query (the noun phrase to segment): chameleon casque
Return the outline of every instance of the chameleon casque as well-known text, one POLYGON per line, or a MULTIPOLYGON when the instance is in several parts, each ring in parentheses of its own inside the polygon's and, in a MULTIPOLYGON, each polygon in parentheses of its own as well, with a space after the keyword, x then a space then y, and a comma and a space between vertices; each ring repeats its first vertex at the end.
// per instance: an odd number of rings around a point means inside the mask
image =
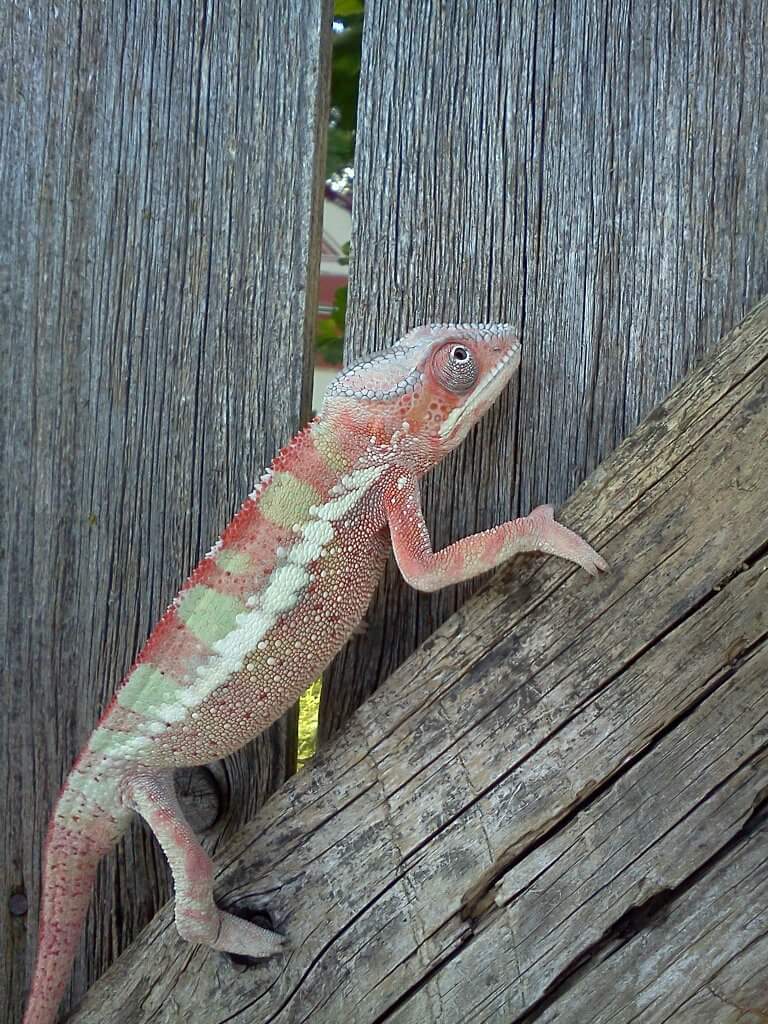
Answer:
POLYGON ((419 478, 457 446, 503 390, 520 362, 520 343, 507 323, 419 326, 389 348, 341 372, 329 388, 319 415, 282 450, 210 552, 201 560, 151 634, 71 770, 54 808, 45 846, 39 949, 24 1024, 52 1024, 64 990, 87 909, 97 864, 138 812, 153 830, 171 865, 175 888, 175 920, 181 937, 231 953, 263 958, 279 952, 285 940, 276 933, 217 909, 212 894, 213 867, 183 816, 174 794, 173 769, 206 763, 232 753, 277 719, 321 672, 362 619, 391 548, 404 579, 418 590, 433 591, 488 571, 519 552, 540 551, 574 561, 594 575, 608 566, 581 537, 555 522, 549 505, 433 552, 420 504, 419 478))

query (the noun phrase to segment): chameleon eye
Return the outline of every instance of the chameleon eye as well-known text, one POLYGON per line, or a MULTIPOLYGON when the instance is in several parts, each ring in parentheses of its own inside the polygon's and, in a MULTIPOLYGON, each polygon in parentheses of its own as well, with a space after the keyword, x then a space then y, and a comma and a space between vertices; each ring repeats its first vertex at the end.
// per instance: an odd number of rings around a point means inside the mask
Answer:
POLYGON ((467 392, 476 384, 478 377, 478 372, 472 352, 465 346, 460 344, 455 344, 441 349, 436 353, 435 362, 435 369, 438 380, 443 387, 452 392, 460 394, 467 392))

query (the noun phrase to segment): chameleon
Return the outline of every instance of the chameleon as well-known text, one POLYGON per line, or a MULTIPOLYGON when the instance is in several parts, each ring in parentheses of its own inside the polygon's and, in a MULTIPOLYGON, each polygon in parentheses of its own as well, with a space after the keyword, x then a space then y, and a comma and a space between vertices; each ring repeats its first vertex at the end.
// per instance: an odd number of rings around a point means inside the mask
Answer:
POLYGON ((391 550, 405 582, 420 591, 435 591, 493 569, 520 552, 541 552, 570 560, 595 576, 608 565, 580 536, 555 521, 552 506, 541 505, 528 514, 433 551, 420 500, 419 479, 457 446, 502 392, 520 363, 521 345, 512 324, 490 323, 420 325, 388 347, 343 370, 330 384, 317 416, 282 449, 210 551, 201 559, 147 639, 68 775, 53 810, 44 847, 39 943, 24 1024, 52 1024, 63 996, 90 898, 97 865, 137 814, 149 825, 169 861, 174 881, 176 928, 183 939, 232 954, 261 958, 279 954, 287 941, 283 935, 219 909, 213 899, 213 865, 183 815, 174 791, 173 769, 205 764, 236 751, 284 713, 324 669, 361 622, 391 550))

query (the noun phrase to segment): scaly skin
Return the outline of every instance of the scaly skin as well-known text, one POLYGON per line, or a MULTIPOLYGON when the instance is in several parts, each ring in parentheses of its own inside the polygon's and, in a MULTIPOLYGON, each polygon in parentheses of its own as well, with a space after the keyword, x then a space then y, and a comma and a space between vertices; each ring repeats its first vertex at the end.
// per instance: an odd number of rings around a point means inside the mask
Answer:
POLYGON ((281 452, 210 553, 203 558, 149 638, 77 760, 58 799, 46 841, 39 950, 24 1024, 52 1023, 68 977, 98 861, 125 830, 134 812, 149 823, 170 861, 175 883, 177 928, 183 937, 227 952, 262 957, 279 952, 283 937, 219 910, 212 900, 212 866, 182 815, 173 793, 172 772, 177 767, 203 764, 233 752, 277 719, 322 671, 362 619, 391 547, 405 579, 417 589, 435 590, 487 571, 522 551, 542 551, 575 561, 592 574, 608 566, 580 537, 556 523, 548 506, 433 553, 420 507, 419 478, 455 447, 501 392, 519 363, 520 347, 511 327, 503 325, 436 325, 417 328, 391 348, 343 372, 330 387, 319 416, 281 452))

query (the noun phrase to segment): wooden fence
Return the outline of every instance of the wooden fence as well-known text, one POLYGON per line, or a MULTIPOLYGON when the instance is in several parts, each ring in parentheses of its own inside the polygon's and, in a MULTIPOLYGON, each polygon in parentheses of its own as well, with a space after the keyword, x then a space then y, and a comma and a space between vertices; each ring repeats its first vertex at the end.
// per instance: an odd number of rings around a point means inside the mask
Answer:
MULTIPOLYGON (((130 6, 35 2, 0 10, 0 263, 2 503, 0 642, 5 653, 0 727, 2 846, 1 988, 17 1020, 34 955, 42 836, 56 789, 123 671, 192 564, 213 540, 275 450, 307 413, 319 243, 318 220, 328 95, 331 13, 329 0, 266 6, 233 0, 130 6)), ((532 2, 370 3, 366 10, 356 171, 348 345, 354 354, 379 346, 413 323, 429 320, 517 319, 524 335, 521 377, 473 438, 432 477, 425 501, 437 545, 546 499, 558 504, 768 289, 768 7, 758 0, 732 5, 532 2)), ((465 598, 469 589, 418 599, 389 573, 370 615, 367 636, 353 640, 325 680, 321 734, 327 740, 371 691, 465 598)), ((138 827, 104 867, 70 993, 74 1003, 168 896, 167 869, 138 827)), ((283 722, 234 758, 186 779, 190 803, 214 850, 292 770, 296 725, 283 722)))

